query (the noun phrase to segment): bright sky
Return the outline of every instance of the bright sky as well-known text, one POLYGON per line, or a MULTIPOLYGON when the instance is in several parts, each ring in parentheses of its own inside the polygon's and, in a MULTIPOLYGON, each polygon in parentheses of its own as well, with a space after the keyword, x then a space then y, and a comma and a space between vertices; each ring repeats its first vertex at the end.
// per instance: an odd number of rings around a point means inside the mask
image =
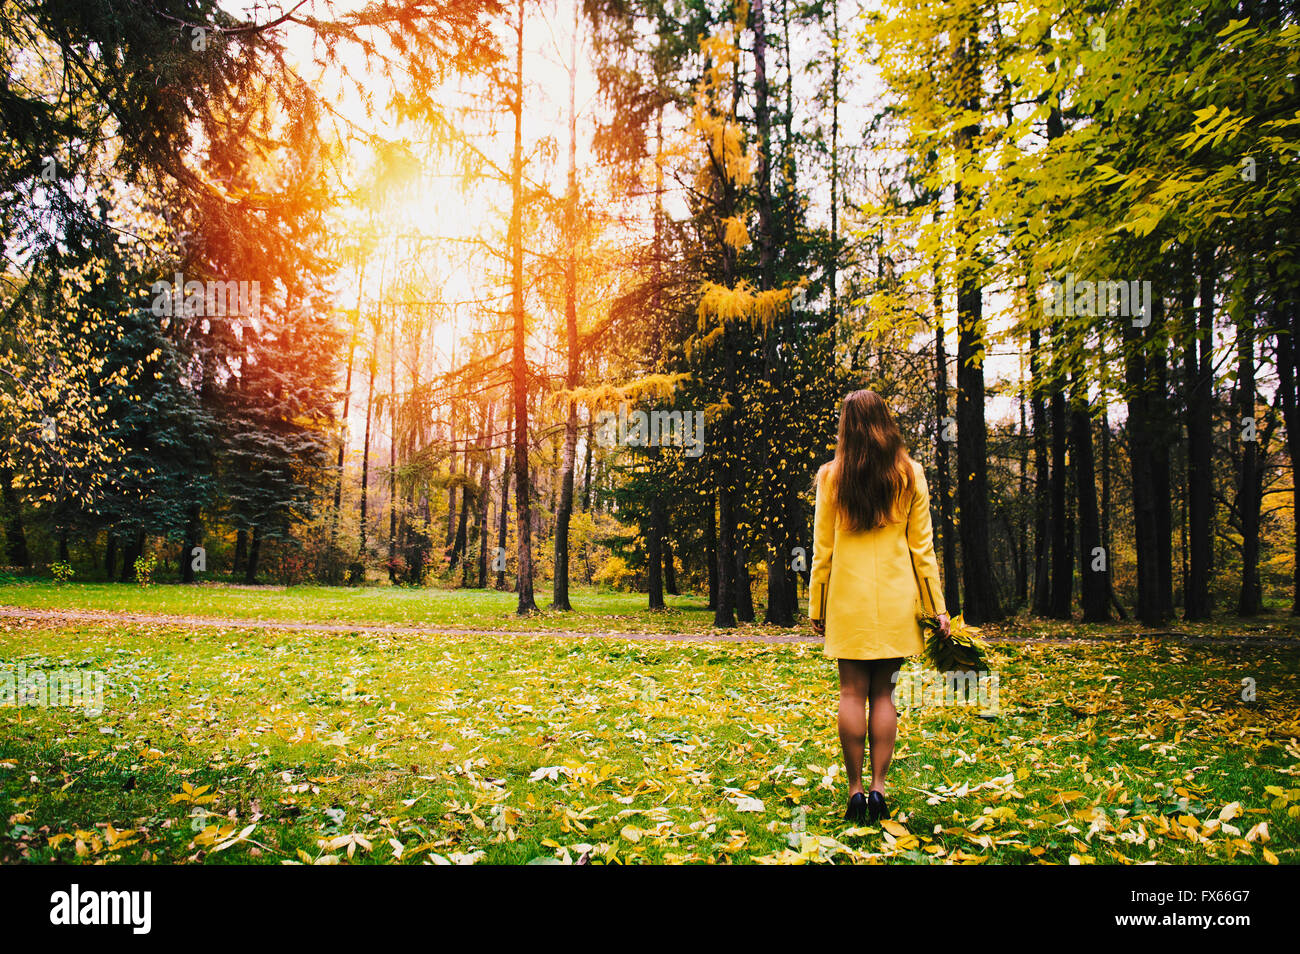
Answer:
MULTIPOLYGON (((429 130, 401 124, 386 108, 393 86, 376 60, 368 63, 357 45, 337 47, 342 68, 314 62, 320 50, 309 30, 290 25, 284 34, 299 71, 337 113, 336 131, 341 139, 349 137, 350 185, 363 182, 374 154, 367 141, 370 134, 389 141, 405 140, 421 160, 423 177, 402 200, 382 205, 371 214, 390 236, 401 234, 402 241, 386 240, 366 266, 364 297, 373 303, 396 270, 394 254, 409 258, 423 274, 423 290, 411 290, 419 299, 446 303, 435 312, 442 321, 433 334, 438 354, 429 356, 430 363, 445 369, 469 328, 486 320, 485 309, 504 306, 509 289, 489 269, 505 267, 481 253, 477 240, 498 251, 505 250, 510 198, 508 183, 478 180, 467 187, 460 155, 431 148, 429 130)), ((567 171, 568 59, 572 54, 575 0, 557 0, 547 3, 529 3, 524 36, 525 107, 523 132, 527 179, 562 194, 567 171)), ((500 169, 508 171, 513 147, 513 120, 506 110, 483 115, 483 79, 452 80, 436 96, 450 123, 469 132, 473 146, 500 169), (471 105, 479 109, 474 116, 462 115, 471 105)), ((580 35, 576 87, 579 169, 592 164, 590 153, 596 85, 580 35)), ((364 374, 354 375, 350 425, 354 437, 364 428, 364 374)), ((357 301, 357 274, 346 268, 336 279, 339 308, 354 308, 357 301)), ((365 6, 358 0, 327 5, 313 0, 321 17, 365 6)), ((514 35, 502 28, 502 49, 513 51, 514 35)), ((365 212, 341 210, 353 217, 352 225, 365 224, 365 212)), ((259 22, 274 17, 263 10, 254 15, 259 22)), ((358 351, 358 369, 364 360, 363 349, 358 351)))
MULTIPOLYGON (((285 33, 302 73, 343 118, 355 124, 352 158, 359 174, 372 157, 363 137, 369 132, 390 140, 407 139, 424 159, 425 178, 408 201, 382 209, 378 216, 392 230, 443 242, 418 244, 418 257, 431 291, 428 298, 466 303, 451 310, 435 340, 444 357, 452 351, 453 339, 477 319, 475 302, 509 291, 483 274, 485 258, 478 256, 474 265, 466 260, 474 239, 484 237, 495 248, 504 248, 510 196, 504 184, 478 182, 468 194, 463 190, 459 167, 450 155, 434 155, 419 139, 426 131, 403 127, 384 113, 390 85, 375 63, 369 69, 359 48, 339 47, 340 58, 353 78, 364 78, 374 114, 368 117, 356 86, 343 80, 338 68, 323 68, 312 61, 313 38, 305 28, 290 26, 285 33)), ((576 0, 551 0, 530 4, 525 26, 525 79, 524 145, 530 179, 548 183, 555 194, 562 192, 567 160, 568 59, 572 44, 576 0)), ((513 134, 511 117, 503 111, 495 117, 456 118, 455 112, 470 105, 482 84, 471 86, 454 81, 438 96, 454 122, 474 133, 474 144, 501 168, 508 168, 513 134)), ((843 76, 847 102, 841 112, 841 142, 856 143, 880 87, 857 58, 843 76)), ((580 21, 577 87, 579 169, 592 169, 595 164, 590 147, 598 91, 582 36, 587 28, 580 21)), ((1019 377, 1020 356, 1006 353, 1006 345, 992 349, 985 366, 987 384, 1019 377)), ((803 123, 815 120, 806 111, 816 101, 815 78, 796 70, 796 101, 805 104, 803 123)), ((339 307, 354 308, 357 296, 356 275, 346 270, 337 282, 339 307)), ((378 295, 381 270, 391 275, 393 262, 373 261, 367 267, 365 296, 373 300, 378 295)), ((990 421, 1017 417, 1017 404, 1009 397, 991 400, 987 413, 990 421)), ((1002 295, 991 294, 985 304, 993 330, 1007 327, 998 314, 1006 305, 1002 295)), ((327 5, 322 0, 313 0, 319 17, 364 5, 358 0, 327 5)), ((846 33, 853 29, 857 0, 842 0, 841 21, 846 33)), ((811 55, 819 38, 795 34, 791 44, 804 55, 811 55)), ((353 434, 364 422, 364 402, 353 400, 353 434)), ((244 14, 261 22, 273 17, 263 9, 244 14)), ((808 188, 825 192, 825 184, 806 176, 808 188)), ((949 305, 949 339, 955 351, 955 330, 949 305)), ((824 205, 825 196, 809 196, 815 208, 824 205)), ((503 35, 503 46, 509 51, 514 35, 503 35)))

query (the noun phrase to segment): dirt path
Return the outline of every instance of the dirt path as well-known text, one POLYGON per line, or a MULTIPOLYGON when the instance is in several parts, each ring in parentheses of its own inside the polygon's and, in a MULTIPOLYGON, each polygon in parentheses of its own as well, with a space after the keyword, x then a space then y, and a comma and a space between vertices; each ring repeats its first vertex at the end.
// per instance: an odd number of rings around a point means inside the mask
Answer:
MULTIPOLYGON (((788 643, 820 644, 823 638, 809 634, 769 634, 677 633, 553 630, 517 630, 430 626, 409 627, 368 623, 327 623, 161 614, 148 614, 93 610, 31 608, 0 605, 0 619, 27 619, 60 622, 100 622, 171 626, 191 626, 217 628, 436 636, 509 636, 532 635, 560 638, 595 638, 637 641, 783 644, 788 643)), ((1169 631, 1153 633, 1115 634, 1074 638, 1003 636, 989 638, 991 644, 1038 644, 1064 646, 1096 642, 1122 642, 1151 639, 1188 645, 1251 646, 1289 646, 1300 649, 1300 638, 1268 636, 1245 637, 1239 636, 1211 637, 1169 631)))

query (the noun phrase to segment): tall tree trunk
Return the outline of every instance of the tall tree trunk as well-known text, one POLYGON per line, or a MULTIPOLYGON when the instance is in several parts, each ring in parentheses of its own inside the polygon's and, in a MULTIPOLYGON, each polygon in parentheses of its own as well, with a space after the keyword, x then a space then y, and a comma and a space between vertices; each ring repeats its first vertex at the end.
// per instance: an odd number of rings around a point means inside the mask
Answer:
POLYGON ((126 537, 124 542, 122 563, 118 582, 125 583, 135 579, 135 560, 143 553, 139 538, 134 532, 130 536, 126 537))
POLYGON ((1064 374, 1057 353, 1064 345, 1061 322, 1055 321, 1053 325, 1053 370, 1050 399, 1052 463, 1051 484, 1051 523, 1052 581, 1051 588, 1050 615, 1057 619, 1070 619, 1073 587, 1073 527, 1068 503, 1067 466, 1068 429, 1064 374))
MULTIPOLYGON (((506 412, 507 438, 502 474, 498 519, 497 552, 496 557, 501 558, 505 554, 508 537, 508 521, 510 484, 512 477, 512 461, 510 449, 513 441, 512 407, 507 407, 506 412)), ((495 589, 506 590, 506 581, 505 560, 500 558, 500 562, 493 561, 498 568, 496 572, 495 589)))
POLYGON ((1032 382, 1031 413, 1033 432, 1035 479, 1034 512, 1034 579, 1031 605, 1033 614, 1042 617, 1049 616, 1051 611, 1050 560, 1051 525, 1051 482, 1049 466, 1047 406, 1044 397, 1040 353, 1041 340, 1039 330, 1035 326, 1030 332, 1030 370, 1032 382))
MULTIPOLYGON (((1067 438, 1067 416, 1064 390, 1065 376, 1061 354, 1065 346, 1062 323, 1058 318, 1051 322, 1051 356, 1047 384, 1047 407, 1050 418, 1051 465, 1048 496, 1050 551, 1044 554, 1050 562, 1050 587, 1039 602, 1047 608, 1047 615, 1061 619, 1070 619, 1073 584, 1073 562, 1071 548, 1073 534, 1068 507, 1066 456, 1067 438)), ((1057 100, 1049 104, 1046 128, 1049 144, 1059 139, 1065 134, 1064 117, 1057 100)), ((1043 38, 1041 51, 1047 58, 1049 72, 1055 72, 1054 60, 1051 56, 1050 28, 1043 38)))
MULTIPOLYGON (((964 618, 975 625, 1002 618, 989 547, 991 531, 988 515, 987 449, 983 360, 982 267, 966 264, 958 272, 957 422, 958 426, 957 459, 964 598, 964 618)), ((966 22, 954 41, 954 68, 964 107, 973 115, 980 115, 980 89, 977 57, 978 29, 974 22, 966 22)), ((959 178, 954 197, 959 232, 966 234, 973 211, 965 206, 978 201, 978 196, 967 196, 959 178)), ((957 155, 967 161, 979 132, 978 122, 958 129, 954 144, 957 155)))
POLYGON ((444 540, 444 549, 448 549, 453 545, 457 510, 457 485, 454 480, 458 470, 458 459, 456 449, 456 439, 454 404, 454 400, 448 426, 449 443, 448 468, 449 481, 448 486, 448 509, 444 540))
MULTIPOLYGON (((487 465, 485 459, 478 464, 477 490, 467 483, 462 498, 462 506, 452 552, 451 569, 459 563, 462 568, 462 585, 468 585, 470 577, 470 540, 478 538, 478 528, 476 524, 471 533, 469 522, 471 511, 477 516, 480 501, 487 494, 486 471, 487 465)), ((481 453, 486 443, 493 411, 490 402, 484 404, 474 447, 481 453)), ((473 468, 467 444, 464 461, 464 474, 467 482, 473 480, 473 468)))
MULTIPOLYGON (((1019 366, 1020 387, 1018 398, 1019 427, 1017 436, 1020 451, 1018 481, 1018 495, 1021 502, 1030 499, 1029 474, 1030 436, 1028 424, 1028 385, 1024 378, 1024 364, 1022 359, 1019 366)), ((1017 609, 1027 607, 1029 600, 1029 513, 1021 506, 1016 514, 1016 528, 1017 548, 1015 601, 1017 609)))
MULTIPOLYGON (((723 314, 720 318, 722 330, 720 345, 723 355, 720 391, 728 410, 720 416, 718 424, 718 445, 721 451, 715 473, 718 508, 718 528, 716 546, 718 588, 714 624, 718 628, 734 628, 740 603, 738 587, 741 575, 745 576, 748 591, 747 573, 737 574, 738 563, 743 568, 745 562, 739 541, 740 503, 744 496, 742 488, 743 477, 739 464, 740 447, 739 430, 743 407, 739 386, 737 365, 738 337, 744 333, 739 324, 723 314)), ((723 237, 721 223, 734 214, 737 203, 736 188, 730 180, 723 175, 715 185, 719 193, 716 213, 723 285, 734 288, 737 275, 734 251, 723 237)), ((730 115, 735 118, 739 91, 737 81, 730 115)), ((725 158, 716 154, 711 157, 715 165, 725 168, 725 158)))
POLYGON ((341 568, 338 557, 337 535, 341 511, 345 456, 349 432, 350 397, 352 389, 355 355, 358 335, 356 326, 361 320, 365 270, 363 265, 359 271, 356 318, 350 331, 344 394, 336 461, 336 476, 328 553, 329 565, 327 571, 330 582, 338 582, 341 568))
MULTIPOLYGON (((449 564, 449 571, 454 571, 466 555, 468 544, 468 521, 469 513, 474 502, 474 496, 468 483, 463 488, 461 506, 457 520, 457 526, 452 545, 449 564)), ((464 470, 464 478, 467 482, 472 479, 471 471, 467 464, 464 470)))
POLYGON ((1237 499, 1242 536, 1242 574, 1238 605, 1238 616, 1257 616, 1262 609, 1262 596, 1259 572, 1261 492, 1257 430, 1262 430, 1256 414, 1256 402, 1255 305, 1256 289, 1251 263, 1246 263, 1248 276, 1245 286, 1244 299, 1237 323, 1238 372, 1237 379, 1237 420, 1234 424, 1242 435, 1240 443, 1241 457, 1237 499))
POLYGON ((490 402, 487 418, 489 426, 483 449, 484 458, 479 501, 479 511, 477 521, 479 551, 477 561, 476 588, 486 588, 488 560, 487 559, 489 532, 489 507, 491 495, 491 474, 493 453, 491 448, 494 438, 496 425, 495 408, 490 402))
MULTIPOLYGON (((734 492, 727 486, 731 468, 724 465, 721 481, 717 491, 718 529, 715 547, 716 561, 716 590, 714 626, 720 628, 735 627, 735 612, 733 600, 735 575, 734 544, 736 521, 734 510, 734 492)), ((725 421, 721 427, 730 429, 725 421)), ((724 348, 728 348, 724 334, 724 348)))
POLYGON ((369 457, 373 411, 374 387, 376 372, 376 357, 373 351, 369 358, 369 371, 363 451, 359 517, 359 541, 358 556, 349 573, 349 581, 353 584, 364 584, 367 561, 367 529, 368 511, 369 457))
POLYGON ((1192 247, 1187 247, 1184 254, 1182 317, 1184 324, 1184 369, 1186 398, 1187 456, 1187 573, 1184 596, 1184 617, 1188 620, 1205 620, 1211 616, 1210 574, 1212 567, 1211 517, 1213 504, 1213 471, 1211 455, 1213 451, 1211 378, 1213 301, 1215 285, 1213 247, 1205 243, 1194 266, 1192 247), (1193 298, 1197 291, 1195 270, 1200 272, 1199 290, 1200 308, 1193 312, 1193 298))
MULTIPOLYGON (((649 524, 646 535, 646 550, 648 610, 661 610, 665 608, 663 584, 663 545, 666 516, 662 495, 656 493, 651 497, 649 524)), ((651 448, 652 457, 657 457, 660 447, 651 448)))
POLYGON ((961 613, 960 586, 957 564, 957 535, 954 523, 951 486, 950 441, 946 433, 949 414, 948 399, 948 359, 946 354, 942 288, 937 268, 934 273, 935 385, 936 416, 940 433, 936 445, 937 495, 940 515, 941 547, 943 565, 945 604, 952 615, 961 613))
MULTIPOLYGON (((761 388, 765 438, 760 444, 759 473, 764 486, 762 498, 762 524, 766 547, 768 593, 765 622, 780 626, 793 626, 794 606, 790 605, 790 556, 785 552, 786 538, 784 496, 779 485, 780 453, 772 454, 774 446, 779 450, 783 443, 782 409, 778 398, 779 390, 778 331, 774 321, 763 326, 764 348, 764 367, 761 388)), ((757 139, 757 163, 755 186, 758 211, 758 288, 765 291, 772 287, 776 240, 771 187, 771 129, 767 67, 767 42, 764 0, 753 0, 751 7, 751 26, 753 33, 755 112, 757 139)))
MULTIPOLYGON (((566 205, 567 254, 565 264, 565 318, 567 362, 566 387, 571 391, 577 387, 579 376, 579 348, 577 314, 578 195, 576 149, 576 105, 577 41, 580 7, 575 3, 573 9, 573 34, 569 67, 569 160, 566 205)), ((569 531, 573 509, 578 421, 577 402, 570 398, 566 418, 560 483, 559 504, 556 510, 552 609, 571 610, 569 590, 570 564, 569 531)))
POLYGON ((829 305, 829 320, 831 327, 835 327, 838 320, 838 263, 839 165, 838 160, 840 77, 841 57, 840 43, 839 3, 832 3, 832 51, 831 72, 832 99, 830 202, 829 305))
MULTIPOLYGON (((1111 489, 1111 433, 1107 409, 1104 405, 1101 423, 1102 431, 1101 445, 1102 449, 1102 498, 1101 509, 1102 531, 1102 544, 1110 563, 1113 552, 1110 520, 1112 496, 1111 489)), ((1109 592, 1108 597, 1110 604, 1114 606, 1120 620, 1127 620, 1127 614, 1119 601, 1114 588, 1114 576, 1113 571, 1107 577, 1109 592)))
POLYGON ((748 514, 742 502, 743 498, 738 495, 733 504, 737 525, 733 541, 735 553, 735 574, 733 582, 736 617, 739 622, 745 623, 754 622, 755 614, 752 593, 752 577, 749 569, 748 548, 746 529, 749 525, 748 514))
POLYGON ((963 557, 964 619, 973 624, 999 620, 1003 616, 997 594, 989 548, 989 538, 986 435, 984 416, 984 384, 981 354, 983 345, 980 329, 982 304, 978 278, 965 278, 959 296, 958 391, 958 458, 960 530, 963 557))
POLYGON ((679 590, 676 578, 674 562, 674 553, 671 541, 671 533, 666 512, 665 510, 662 552, 663 556, 663 569, 665 590, 668 595, 679 595, 679 590))
POLYGON ((389 500, 388 569, 390 583, 396 584, 401 580, 397 565, 397 534, 398 512, 397 470, 398 414, 398 400, 396 390, 396 310, 390 318, 389 329, 390 386, 389 391, 390 443, 388 484, 389 500))
MULTIPOLYGON (((648 519, 644 525, 647 554, 647 605, 650 610, 664 609, 663 563, 667 518, 662 483, 663 479, 661 449, 657 446, 649 449, 649 478, 651 482, 648 519)), ((662 265, 664 256, 663 241, 664 207, 663 103, 656 108, 655 127, 655 198, 653 232, 651 321, 652 325, 651 337, 655 367, 662 367, 663 351, 662 265)))
MULTIPOLYGON (((444 543, 444 551, 449 550, 453 544, 457 509, 457 485, 454 479, 457 472, 458 463, 456 450, 458 417, 457 412, 459 403, 453 395, 449 403, 447 428, 449 452, 448 476, 448 507, 444 543)), ((453 312, 453 338, 451 346, 451 365, 455 367, 455 321, 453 312)), ((462 494, 462 506, 465 501, 462 494)))
POLYGON ((594 430, 594 421, 589 410, 586 428, 584 453, 585 457, 582 500, 582 511, 588 514, 591 510, 591 500, 594 430))
MULTIPOLYGON (((782 215, 778 216, 773 237, 779 250, 789 247, 790 237, 797 234, 799 215, 802 206, 798 189, 796 150, 796 139, 794 129, 794 65, 790 35, 790 0, 779 0, 779 11, 783 41, 781 45, 782 57, 786 78, 784 89, 785 109, 782 117, 781 204, 782 215)), ((797 586, 791 595, 797 600, 797 586)), ((837 113, 836 107, 832 104, 832 114, 837 113)), ((791 543, 796 545, 799 539, 793 538, 791 543)), ((792 572, 789 577, 796 580, 796 575, 792 572)), ((795 491, 795 497, 801 496, 795 491)), ((833 62, 832 71, 836 68, 833 62)), ((837 12, 833 16, 838 19, 837 12)))
POLYGON ((556 443, 553 439, 549 441, 550 449, 548 465, 541 472, 546 478, 549 501, 548 505, 537 517, 536 525, 538 529, 539 536, 544 536, 548 526, 546 519, 549 515, 555 514, 558 508, 558 490, 560 481, 556 479, 556 472, 561 465, 561 452, 557 448, 556 443))
POLYGON ((233 559, 232 572, 236 574, 242 572, 246 564, 248 548, 248 532, 246 528, 238 528, 236 535, 236 539, 233 559))
MULTIPOLYGON (((1279 285, 1278 264, 1273 252, 1278 240, 1275 228, 1270 225, 1263 233, 1261 253, 1269 288, 1274 290, 1270 297, 1268 326, 1275 329, 1280 400, 1292 477, 1292 513, 1300 515, 1300 395, 1297 390, 1300 385, 1300 344, 1296 339, 1300 329, 1300 311, 1296 307, 1294 296, 1284 297, 1278 293, 1279 285)), ((1293 567, 1291 616, 1300 616, 1300 530, 1292 534, 1292 549, 1293 567)))
POLYGON ((717 553, 717 518, 712 495, 707 498, 708 511, 704 529, 705 554, 707 574, 708 600, 707 609, 716 611, 720 598, 719 589, 719 577, 718 570, 720 563, 717 553))
POLYGON ((257 584, 256 576, 259 566, 262 543, 262 529, 260 524, 255 524, 252 529, 248 558, 245 574, 245 583, 250 585, 257 584))
MULTIPOLYGON (((424 586, 431 541, 428 530, 430 525, 431 511, 429 495, 430 486, 426 479, 413 476, 408 480, 399 533, 399 546, 406 551, 406 581, 413 586, 424 586)), ((408 459, 417 456, 427 445, 425 426, 417 414, 408 440, 407 451, 408 459)), ((416 337, 409 393, 416 395, 421 393, 419 341, 416 337)))
POLYGON ((523 276, 523 159, 522 146, 524 1, 518 0, 516 10, 516 62, 511 104, 514 121, 514 147, 512 163, 511 270, 513 333, 512 362, 512 387, 515 419, 514 458, 517 515, 518 579, 518 614, 525 615, 537 610, 534 598, 532 554, 532 495, 529 477, 526 342, 523 276))
MULTIPOLYGON (((1178 429, 1168 401, 1163 400, 1150 404, 1150 413, 1156 436, 1152 448, 1152 467, 1157 536, 1157 576, 1162 617, 1169 620, 1173 613, 1173 567, 1172 494, 1170 448, 1178 438, 1178 429)), ((1159 395, 1169 395, 1168 346, 1165 328, 1166 317, 1165 302, 1162 295, 1156 294, 1153 298, 1153 325, 1157 330, 1157 340, 1162 344, 1153 357, 1153 378, 1159 395)))
POLYGON ((1159 626, 1166 620, 1160 597, 1158 531, 1152 443, 1155 438, 1149 408, 1154 382, 1142 349, 1146 332, 1152 332, 1152 325, 1140 330, 1127 321, 1123 324, 1126 350, 1125 367, 1128 418, 1126 426, 1132 476, 1132 491, 1134 515, 1134 535, 1137 569, 1137 603, 1135 614, 1147 626, 1159 626))
POLYGON ((1091 416, 1088 406, 1086 377, 1080 374, 1075 377, 1071 417, 1071 462, 1073 466, 1079 523, 1081 602, 1084 622, 1097 622, 1109 619, 1109 599, 1110 553, 1103 548, 1097 498, 1091 416))

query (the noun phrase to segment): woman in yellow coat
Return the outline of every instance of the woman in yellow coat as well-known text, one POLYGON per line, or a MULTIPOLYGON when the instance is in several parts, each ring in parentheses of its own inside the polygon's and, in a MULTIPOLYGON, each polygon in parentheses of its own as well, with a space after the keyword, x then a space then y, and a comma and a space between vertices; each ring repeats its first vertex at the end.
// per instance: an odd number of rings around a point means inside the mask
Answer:
POLYGON ((889 817, 883 786, 896 739, 897 715, 891 695, 904 657, 920 654, 924 645, 919 619, 923 611, 937 615, 942 633, 950 630, 933 544, 928 492, 923 470, 908 454, 900 432, 884 400, 872 390, 858 390, 846 396, 841 409, 836 454, 818 471, 814 527, 814 545, 809 587, 809 615, 815 630, 825 636, 824 655, 838 660, 840 688, 838 723, 850 794, 846 819, 859 822, 889 817), (869 730, 871 767, 869 795, 862 793, 863 754, 869 730))

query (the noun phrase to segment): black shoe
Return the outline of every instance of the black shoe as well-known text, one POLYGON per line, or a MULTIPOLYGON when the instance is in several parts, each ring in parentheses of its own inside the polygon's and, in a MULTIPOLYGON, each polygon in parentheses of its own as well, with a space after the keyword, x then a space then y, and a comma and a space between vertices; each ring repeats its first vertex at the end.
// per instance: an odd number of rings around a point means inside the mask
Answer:
POLYGON ((863 824, 866 819, 868 804, 867 798, 861 793, 856 793, 850 798, 844 819, 859 825, 863 824))
POLYGON ((890 819, 890 813, 884 796, 880 793, 876 791, 871 791, 869 796, 866 801, 866 805, 868 812, 869 822, 873 823, 882 819, 890 819))

